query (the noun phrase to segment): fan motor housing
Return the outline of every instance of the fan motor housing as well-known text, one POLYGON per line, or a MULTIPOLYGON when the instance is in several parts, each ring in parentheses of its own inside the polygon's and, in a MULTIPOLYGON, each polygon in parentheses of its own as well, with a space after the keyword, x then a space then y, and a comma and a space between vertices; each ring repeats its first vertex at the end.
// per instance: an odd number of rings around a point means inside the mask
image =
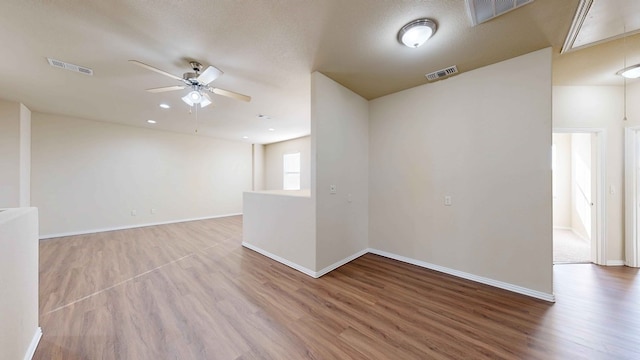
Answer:
POLYGON ((187 72, 183 74, 183 79, 185 80, 193 83, 197 82, 197 80, 198 74, 194 72, 187 72))

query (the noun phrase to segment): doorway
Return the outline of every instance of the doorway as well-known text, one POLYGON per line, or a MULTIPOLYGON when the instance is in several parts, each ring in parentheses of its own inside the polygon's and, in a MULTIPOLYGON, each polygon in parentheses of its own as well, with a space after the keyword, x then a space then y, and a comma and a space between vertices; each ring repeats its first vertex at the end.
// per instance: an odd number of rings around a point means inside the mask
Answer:
POLYGON ((568 263, 600 263, 602 243, 603 214, 602 181, 602 148, 600 130, 579 130, 554 131, 552 138, 553 212, 553 264, 568 263))

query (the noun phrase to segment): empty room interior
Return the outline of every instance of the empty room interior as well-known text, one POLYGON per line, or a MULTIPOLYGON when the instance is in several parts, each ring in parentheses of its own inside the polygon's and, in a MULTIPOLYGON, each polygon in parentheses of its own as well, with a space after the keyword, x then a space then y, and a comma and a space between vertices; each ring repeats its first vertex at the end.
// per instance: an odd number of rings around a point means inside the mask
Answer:
POLYGON ((633 0, 461 0, 403 1, 337 0, 221 1, 3 1, 0 5, 0 282, 0 360, 49 359, 640 359, 640 79, 640 2, 633 0))

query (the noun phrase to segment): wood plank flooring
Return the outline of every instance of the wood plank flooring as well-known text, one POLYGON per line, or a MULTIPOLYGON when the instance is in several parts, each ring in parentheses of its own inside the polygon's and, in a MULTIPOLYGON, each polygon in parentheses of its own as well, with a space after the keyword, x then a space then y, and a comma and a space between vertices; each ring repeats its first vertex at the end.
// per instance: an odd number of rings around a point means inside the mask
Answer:
POLYGON ((34 358, 39 359, 356 359, 640 359, 640 282, 637 269, 588 265, 556 265, 554 271, 557 302, 553 304, 369 254, 365 255, 319 279, 313 279, 241 246, 242 217, 225 218, 45 240, 40 245, 40 321, 44 334, 34 358))

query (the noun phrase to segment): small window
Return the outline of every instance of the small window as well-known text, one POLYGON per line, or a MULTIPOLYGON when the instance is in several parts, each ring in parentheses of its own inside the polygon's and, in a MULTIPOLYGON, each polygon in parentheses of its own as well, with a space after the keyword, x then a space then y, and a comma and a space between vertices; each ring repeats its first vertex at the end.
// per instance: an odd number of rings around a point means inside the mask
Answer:
POLYGON ((300 153, 283 154, 283 190, 300 190, 300 153))

